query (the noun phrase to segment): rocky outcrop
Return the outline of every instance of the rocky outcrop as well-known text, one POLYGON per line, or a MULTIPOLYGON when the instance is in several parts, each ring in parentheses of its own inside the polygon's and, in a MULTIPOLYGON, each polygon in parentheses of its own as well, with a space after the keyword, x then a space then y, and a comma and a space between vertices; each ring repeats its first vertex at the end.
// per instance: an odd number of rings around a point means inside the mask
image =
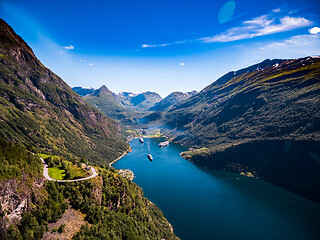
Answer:
POLYGON ((92 187, 91 198, 92 198, 96 201, 97 205, 101 205, 102 198, 102 194, 103 180, 101 176, 92 179, 92 187))
POLYGON ((4 236, 6 229, 12 224, 17 224, 20 222, 22 213, 25 211, 31 211, 31 203, 35 203, 41 200, 44 188, 44 179, 35 179, 35 181, 30 184, 30 182, 32 180, 18 179, 0 180, 0 202, 3 214, 1 221, 2 222, 0 232, 4 232, 2 236, 4 236))

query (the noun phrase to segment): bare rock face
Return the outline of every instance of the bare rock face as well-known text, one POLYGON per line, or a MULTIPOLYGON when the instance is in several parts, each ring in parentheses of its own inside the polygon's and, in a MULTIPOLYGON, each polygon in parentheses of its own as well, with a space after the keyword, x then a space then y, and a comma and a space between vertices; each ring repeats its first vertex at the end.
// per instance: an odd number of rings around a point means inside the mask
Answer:
MULTIPOLYGON (((8 228, 12 224, 16 224, 20 222, 22 213, 25 211, 31 211, 31 202, 39 200, 39 196, 42 188, 44 188, 43 183, 44 185, 44 179, 37 179, 31 184, 24 180, 10 179, 8 180, 4 180, 0 181, 0 202, 2 210, 4 214, 1 225, 4 230, 8 228)), ((1 227, 0 230, 1 233, 1 227)))
POLYGON ((96 177, 92 182, 93 186, 92 191, 92 195, 91 197, 96 200, 97 205, 101 205, 102 197, 102 193, 103 181, 102 177, 96 177))

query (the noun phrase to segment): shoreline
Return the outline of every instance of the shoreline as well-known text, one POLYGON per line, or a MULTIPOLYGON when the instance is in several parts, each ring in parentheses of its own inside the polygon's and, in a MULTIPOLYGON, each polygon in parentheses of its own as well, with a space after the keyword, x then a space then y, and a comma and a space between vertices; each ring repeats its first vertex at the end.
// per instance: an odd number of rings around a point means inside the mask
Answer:
MULTIPOLYGON (((112 168, 112 165, 118 161, 123 157, 128 154, 128 153, 132 151, 131 145, 122 155, 108 164, 110 168, 111 166, 112 168)), ((128 142, 130 143, 133 139, 137 139, 141 137, 134 137, 132 138, 128 138, 128 142)), ((158 137, 146 136, 142 136, 142 138, 156 138, 158 137)))
POLYGON ((132 149, 130 146, 121 156, 109 163, 109 167, 113 167, 111 166, 118 161, 123 157, 129 153, 129 152, 133 150, 132 149))

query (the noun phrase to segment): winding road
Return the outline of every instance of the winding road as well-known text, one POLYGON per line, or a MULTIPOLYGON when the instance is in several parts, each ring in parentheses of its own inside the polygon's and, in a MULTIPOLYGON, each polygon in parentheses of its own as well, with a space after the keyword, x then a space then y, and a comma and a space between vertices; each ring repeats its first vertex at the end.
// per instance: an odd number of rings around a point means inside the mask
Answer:
POLYGON ((63 182, 74 182, 81 181, 96 177, 98 174, 95 168, 91 167, 90 168, 90 169, 92 173, 92 175, 91 176, 79 179, 69 180, 57 180, 50 177, 48 173, 48 166, 43 158, 40 157, 41 160, 43 165, 43 174, 46 179, 50 181, 63 182))

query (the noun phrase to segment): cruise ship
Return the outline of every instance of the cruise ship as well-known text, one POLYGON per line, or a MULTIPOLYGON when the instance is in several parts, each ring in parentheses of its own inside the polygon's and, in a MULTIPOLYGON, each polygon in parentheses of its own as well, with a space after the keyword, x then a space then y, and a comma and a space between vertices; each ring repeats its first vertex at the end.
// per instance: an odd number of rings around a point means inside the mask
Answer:
POLYGON ((151 154, 148 154, 147 157, 150 161, 153 161, 153 158, 151 154))
POLYGON ((164 147, 169 145, 169 141, 164 141, 166 142, 161 142, 159 145, 159 147, 164 147))

